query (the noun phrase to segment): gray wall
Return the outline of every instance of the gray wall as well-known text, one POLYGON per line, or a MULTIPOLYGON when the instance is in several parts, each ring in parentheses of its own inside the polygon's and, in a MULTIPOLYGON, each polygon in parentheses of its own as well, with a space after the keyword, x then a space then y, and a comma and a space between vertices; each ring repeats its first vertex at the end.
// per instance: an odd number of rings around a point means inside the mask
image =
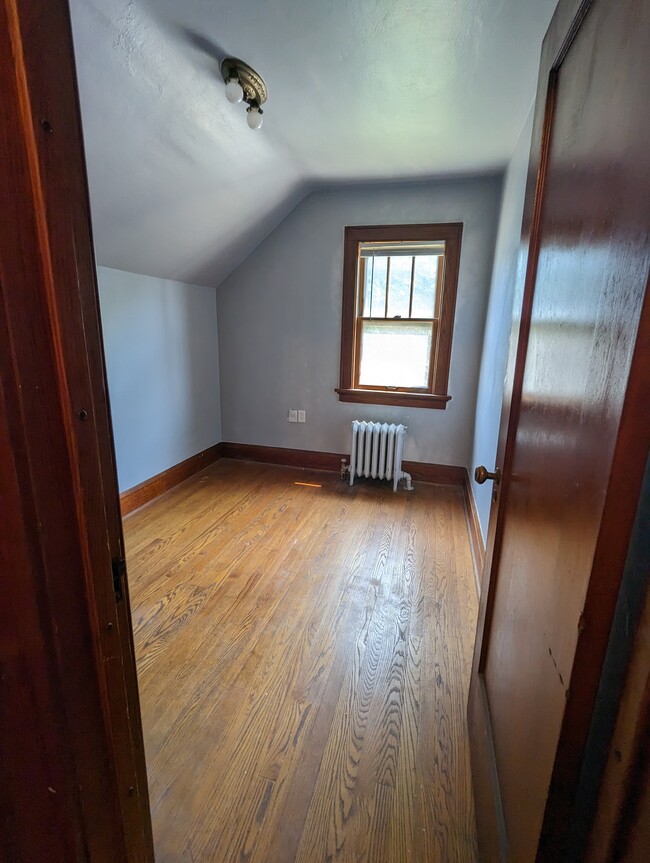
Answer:
POLYGON ((214 288, 200 287, 99 266, 98 275, 101 311, 120 491, 125 490, 220 441, 221 435, 216 297, 214 288))
POLYGON ((350 441, 350 421, 354 418, 400 420, 409 426, 405 458, 447 464, 465 465, 470 461, 480 357, 502 182, 500 175, 430 182, 349 186, 310 194, 217 289, 223 430, 224 441, 328 451, 348 452, 350 441), (345 225, 437 222, 463 221, 464 228, 450 378, 451 401, 446 411, 398 408, 340 403, 334 390, 339 378, 343 235, 345 225), (307 424, 291 424, 286 420, 289 408, 301 408, 307 411, 307 424))
MULTIPOLYGON (((532 131, 533 113, 532 107, 508 166, 504 182, 502 203, 494 259, 494 263, 483 345, 477 401, 472 457, 468 465, 472 478, 474 466, 482 464, 492 471, 495 464, 505 374, 512 317, 514 292, 517 281, 524 278, 525 258, 520 249, 520 239, 527 170, 532 131)), ((487 533, 491 501, 492 483, 488 482, 481 486, 472 479, 472 486, 484 539, 487 533)))

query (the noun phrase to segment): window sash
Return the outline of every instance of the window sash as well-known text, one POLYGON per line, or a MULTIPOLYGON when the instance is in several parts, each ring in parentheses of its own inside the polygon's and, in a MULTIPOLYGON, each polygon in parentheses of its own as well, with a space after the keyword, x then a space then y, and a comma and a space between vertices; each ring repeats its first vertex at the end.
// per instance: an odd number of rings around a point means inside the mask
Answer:
MULTIPOLYGON (((391 278, 391 259, 388 255, 386 274, 384 305, 384 315, 377 315, 363 316, 368 319, 383 320, 432 320, 413 317, 412 315, 416 258, 421 255, 412 255, 409 296, 409 316, 389 316, 388 312, 391 278)), ((366 263, 369 257, 359 255, 357 262, 357 291, 356 318, 362 317, 365 306, 366 276, 366 263)), ((442 292, 444 282, 445 260, 444 252, 437 255, 441 258, 437 269, 434 302, 434 319, 439 319, 441 314, 442 292)), ((372 312, 372 303, 368 309, 372 312)), ((430 256, 429 251, 425 255, 430 256)))
POLYGON ((438 318, 381 318, 365 316, 357 316, 355 330, 354 370, 353 385, 355 389, 374 391, 414 393, 428 393, 432 392, 435 375, 435 362, 437 354, 438 337, 440 322, 438 318), (405 328, 412 323, 426 323, 431 325, 431 353, 429 359, 428 378, 426 386, 418 387, 410 387, 390 386, 383 384, 361 384, 359 380, 361 368, 362 331, 364 322, 382 322, 398 326, 403 325, 405 328))

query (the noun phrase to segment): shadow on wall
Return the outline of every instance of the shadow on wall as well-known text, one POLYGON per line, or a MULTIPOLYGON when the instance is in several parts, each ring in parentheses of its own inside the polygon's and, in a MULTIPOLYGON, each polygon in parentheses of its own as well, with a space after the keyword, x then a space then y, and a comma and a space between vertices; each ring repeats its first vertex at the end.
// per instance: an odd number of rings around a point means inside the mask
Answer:
POLYGON ((244 225, 231 225, 232 239, 225 249, 221 249, 217 255, 211 254, 209 248, 196 257, 204 262, 200 266, 183 271, 183 279, 194 285, 210 285, 216 287, 235 270, 258 245, 268 236, 303 199, 309 192, 309 185, 304 183, 297 186, 270 209, 261 211, 256 218, 247 220, 244 225))
POLYGON ((98 276, 109 388, 120 490, 124 491, 221 440, 221 431, 216 301, 214 289, 165 280, 99 267, 98 276))
POLYGON ((533 119, 532 107, 506 171, 495 251, 489 302, 485 324, 474 425, 472 454, 468 467, 472 481, 472 489, 484 539, 486 538, 491 504, 492 482, 479 485, 473 480, 473 467, 482 464, 493 471, 496 457, 510 333, 513 316, 513 304, 523 288, 527 258, 526 250, 520 246, 521 228, 533 119))

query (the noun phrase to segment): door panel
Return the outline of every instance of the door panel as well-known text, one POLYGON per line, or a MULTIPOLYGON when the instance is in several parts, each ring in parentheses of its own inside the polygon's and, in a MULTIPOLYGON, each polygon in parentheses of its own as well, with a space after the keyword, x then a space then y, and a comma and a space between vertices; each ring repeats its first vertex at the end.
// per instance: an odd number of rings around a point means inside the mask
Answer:
MULTIPOLYGON (((622 469, 616 452, 632 425, 637 428, 627 470, 642 472, 638 455, 647 449, 647 427, 637 409, 623 420, 630 375, 642 366, 637 338, 650 264, 648 239, 650 187, 647 149, 649 140, 647 55, 650 51, 650 9, 640 0, 561 4, 548 35, 541 73, 536 126, 546 130, 531 161, 539 166, 520 348, 513 378, 513 415, 503 414, 509 429, 503 456, 504 480, 492 535, 492 562, 473 674, 469 721, 491 738, 494 760, 492 825, 502 811, 501 846, 484 828, 486 859, 561 860, 556 810, 569 804, 598 675, 592 669, 600 661, 616 594, 617 568, 601 569, 598 555, 607 513, 615 509, 613 464, 622 469), (557 761, 570 748, 572 773, 557 761), (583 702, 579 710, 573 703, 579 692, 583 702), (559 49, 548 54, 550 41, 559 49)), ((624 538, 631 525, 621 506, 614 542, 624 538)))

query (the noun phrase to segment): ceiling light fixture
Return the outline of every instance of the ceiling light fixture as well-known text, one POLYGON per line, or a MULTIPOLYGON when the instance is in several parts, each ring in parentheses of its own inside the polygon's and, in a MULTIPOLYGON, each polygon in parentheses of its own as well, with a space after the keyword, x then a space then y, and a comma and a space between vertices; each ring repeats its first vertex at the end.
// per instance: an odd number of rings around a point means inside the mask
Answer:
POLYGON ((247 124, 252 129, 259 129, 263 122, 263 112, 261 106, 266 100, 268 95, 266 84, 260 75, 247 64, 236 58, 226 58, 221 65, 221 73, 226 86, 226 97, 232 103, 246 102, 248 106, 247 111, 247 124))

